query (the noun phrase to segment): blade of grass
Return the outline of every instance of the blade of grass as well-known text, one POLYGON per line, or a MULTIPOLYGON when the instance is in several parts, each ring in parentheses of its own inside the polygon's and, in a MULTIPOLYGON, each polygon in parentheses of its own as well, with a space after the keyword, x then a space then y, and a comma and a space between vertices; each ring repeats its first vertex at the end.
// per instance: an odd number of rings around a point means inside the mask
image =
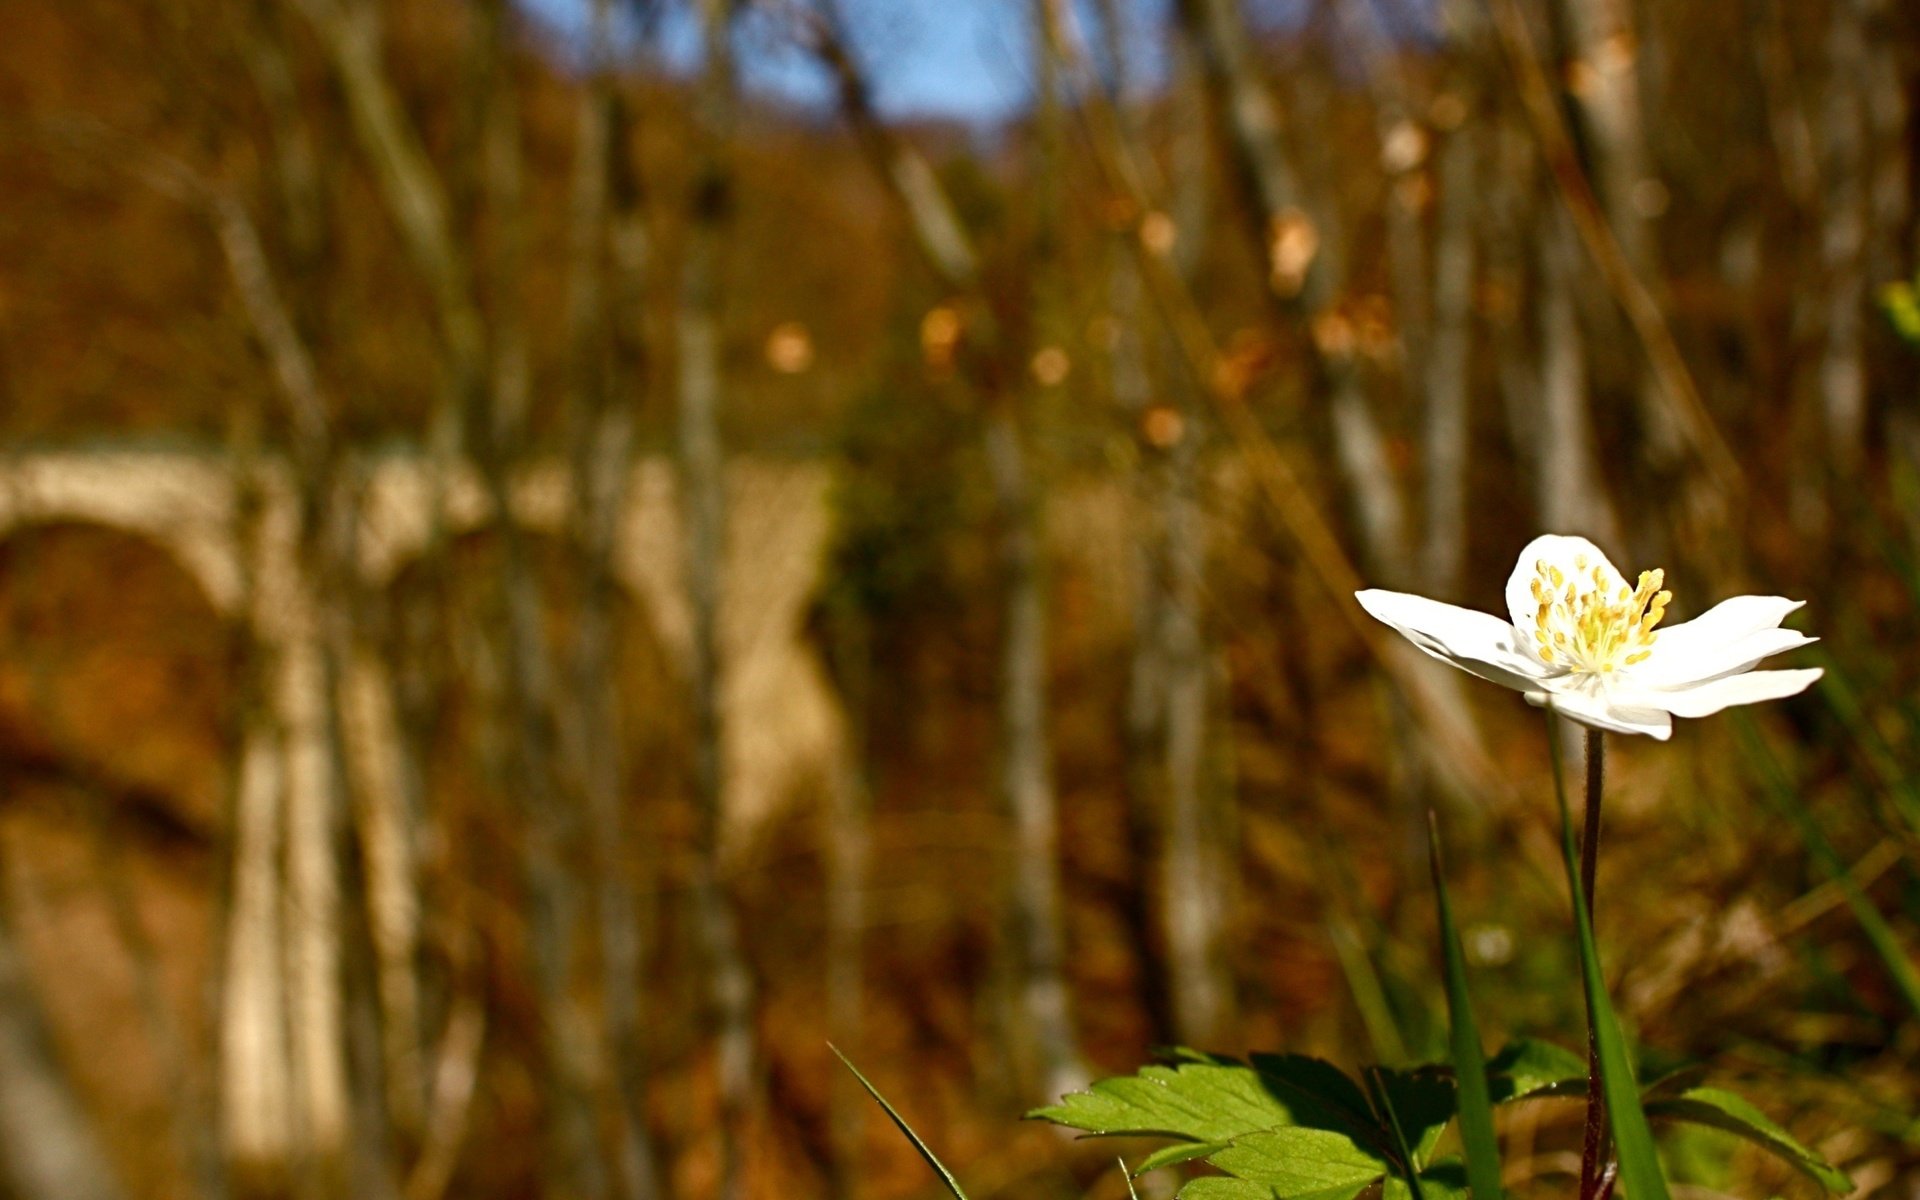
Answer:
POLYGON ((1409 1056, 1390 1002, 1374 963, 1352 921, 1343 914, 1336 913, 1327 919, 1326 929, 1363 1024, 1375 1060, 1386 1064, 1400 1064, 1408 1062, 1409 1056))
POLYGON ((1365 906, 1357 880, 1352 875, 1344 856, 1335 852, 1331 844, 1316 837, 1314 861, 1319 864, 1320 893, 1329 901, 1324 927, 1360 1016, 1374 1062, 1396 1066, 1411 1061, 1408 1043, 1373 954, 1360 918, 1365 906))
POLYGON ((1460 1128, 1470 1189, 1475 1200, 1501 1200, 1501 1168, 1482 1044, 1467 983, 1465 959, 1444 880, 1437 815, 1429 811, 1429 856, 1441 933, 1450 1024, 1449 1046, 1456 1079, 1460 1128))
POLYGON ((1562 853, 1575 914, 1582 974, 1593 1032, 1599 1053, 1603 1094, 1618 1156, 1621 1181, 1632 1200, 1671 1200, 1649 1124, 1640 1105, 1639 1091, 1630 1058, 1607 992, 1586 902, 1582 892, 1573 828, 1553 722, 1557 717, 1549 707, 1548 726, 1556 796, 1561 820, 1562 853))
POLYGON ((829 1047, 915 1148, 926 1163, 941 1179, 955 1200, 968 1200, 957 1179, 878 1090, 838 1048, 829 1043, 829 1047))
POLYGON ((1775 808, 1794 827, 1806 849, 1839 888, 1864 935, 1879 956, 1893 984, 1916 1017, 1920 1017, 1920 977, 1884 916, 1867 898, 1854 879, 1846 861, 1830 843, 1811 812, 1805 807, 1780 761, 1746 714, 1734 713, 1734 723, 1746 751, 1744 758, 1758 767, 1764 793, 1775 808))

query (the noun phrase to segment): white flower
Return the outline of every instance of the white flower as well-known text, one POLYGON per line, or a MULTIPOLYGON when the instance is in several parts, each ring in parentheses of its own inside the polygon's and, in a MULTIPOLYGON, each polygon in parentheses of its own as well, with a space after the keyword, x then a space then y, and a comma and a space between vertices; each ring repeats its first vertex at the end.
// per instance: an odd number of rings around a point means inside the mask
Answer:
POLYGON ((1664 571, 1646 571, 1631 586, 1600 550, 1584 538, 1546 534, 1524 549, 1505 589, 1511 621, 1411 594, 1366 589, 1355 595, 1365 610, 1431 655, 1478 676, 1525 693, 1527 701, 1601 730, 1669 738, 1672 716, 1703 717, 1730 706, 1797 695, 1821 676, 1821 669, 1753 671, 1761 659, 1817 641, 1779 624, 1804 603, 1778 597, 1742 596, 1723 601, 1692 621, 1658 629, 1672 593, 1662 590, 1664 571))

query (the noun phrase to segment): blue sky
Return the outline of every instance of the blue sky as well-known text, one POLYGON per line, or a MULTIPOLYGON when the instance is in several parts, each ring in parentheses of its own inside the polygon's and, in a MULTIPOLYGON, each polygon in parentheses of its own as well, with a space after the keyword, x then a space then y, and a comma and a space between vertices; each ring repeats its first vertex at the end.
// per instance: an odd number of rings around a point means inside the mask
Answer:
MULTIPOLYGON (((1030 0, 840 0, 859 53, 873 81, 877 107, 888 117, 937 116, 995 123, 1024 109, 1031 92, 1030 0)), ((744 22, 738 38, 744 85, 758 92, 808 107, 830 103, 827 79, 771 19, 758 17, 744 22)), ((1171 0, 1122 0, 1128 15, 1128 41, 1148 73, 1159 71, 1159 29, 1171 0)), ((661 51, 669 63, 686 68, 698 59, 698 36, 687 5, 675 5, 660 32, 661 51)), ((524 9, 566 41, 584 35, 587 0, 521 0, 524 9)))
MULTIPOLYGON (((836 0, 848 22, 859 58, 867 68, 881 114, 891 118, 933 116, 994 124, 1024 111, 1032 94, 1032 0, 836 0)), ((760 95, 823 111, 831 102, 828 79, 775 19, 754 5, 736 35, 744 86, 760 95)), ((1125 39, 1133 68, 1151 85, 1164 75, 1167 24, 1174 0, 1115 0, 1126 24, 1125 39)), ((669 0, 654 43, 670 68, 689 69, 698 62, 699 36, 691 0, 669 0)), ((518 0, 523 10, 554 34, 559 45, 583 46, 591 0, 518 0)), ((1255 27, 1281 28, 1297 24, 1330 0, 1241 0, 1255 27)), ((1377 18, 1414 36, 1431 23, 1434 0, 1356 0, 1373 5, 1377 18)), ((1074 0, 1084 30, 1095 30, 1097 8, 1090 0, 1074 0)))

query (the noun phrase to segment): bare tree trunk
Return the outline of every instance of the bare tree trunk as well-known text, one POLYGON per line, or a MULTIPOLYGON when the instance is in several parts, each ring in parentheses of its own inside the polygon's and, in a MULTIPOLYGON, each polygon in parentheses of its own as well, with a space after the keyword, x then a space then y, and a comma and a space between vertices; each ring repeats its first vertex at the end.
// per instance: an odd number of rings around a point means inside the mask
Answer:
POLYGON ((1470 0, 1453 0, 1441 9, 1452 63, 1429 110, 1442 142, 1437 154, 1438 196, 1434 235, 1431 327, 1423 375, 1425 395, 1425 538, 1423 572, 1429 591, 1442 598, 1459 599, 1468 545, 1467 517, 1471 420, 1470 382, 1478 209, 1485 201, 1484 135, 1481 128, 1480 85, 1473 76, 1484 60, 1483 22, 1470 0))
POLYGON ((1269 283, 1278 300, 1299 306, 1314 332, 1327 387, 1335 453, 1361 535, 1364 561, 1372 578, 1387 584, 1409 583, 1404 506, 1381 429, 1366 398, 1352 362, 1351 330, 1334 308, 1346 281, 1338 215, 1328 200, 1308 194, 1284 145, 1280 115, 1260 74, 1238 0, 1183 0, 1182 10, 1197 44, 1203 48, 1208 76, 1228 119, 1231 145, 1260 210, 1269 283))
POLYGON ((389 1100, 387 1019, 394 1015, 382 1002, 379 897, 368 871, 369 858, 378 853, 378 827, 370 818, 371 810, 390 799, 358 791, 352 776, 345 731, 351 701, 345 681, 355 654, 355 632, 363 607, 355 574, 357 562, 356 534, 360 524, 359 489, 348 464, 330 463, 331 470, 303 484, 310 525, 303 550, 313 565, 308 573, 315 580, 327 755, 331 760, 327 849, 335 861, 339 883, 337 984, 347 1071, 350 1128, 344 1193, 360 1200, 397 1200, 399 1184, 389 1100))
POLYGON ((1471 407, 1469 383, 1475 262, 1474 210, 1480 195, 1480 133, 1470 121, 1464 121, 1445 134, 1438 156, 1439 204, 1433 261, 1433 321, 1424 373, 1427 411, 1425 425, 1425 557, 1423 573, 1429 591, 1442 598, 1459 599, 1467 552, 1469 457, 1471 407))
POLYGON ((1863 0, 1832 0, 1827 27, 1827 79, 1820 121, 1824 184, 1821 256, 1824 272, 1824 343, 1819 372, 1827 465, 1840 487, 1852 488, 1864 457, 1866 426, 1866 373, 1864 341, 1869 210, 1867 91, 1871 67, 1863 22, 1863 0))
POLYGON ((354 804, 354 817, 366 867, 366 896, 380 1000, 384 1076, 388 1086, 387 1105, 397 1129, 411 1136, 421 1130, 426 1094, 423 1057, 424 1023, 416 964, 420 948, 420 906, 417 839, 418 789, 408 762, 390 672, 366 646, 355 643, 340 670, 342 739, 354 804))
POLYGON ((1536 234, 1542 291, 1539 303, 1540 413, 1534 449, 1537 464, 1536 505, 1543 529, 1589 536, 1602 545, 1617 544, 1617 530, 1610 506, 1595 471, 1584 341, 1579 321, 1577 298, 1579 253, 1566 217, 1556 205, 1538 208, 1536 234))
POLYGON ((679 356, 679 446, 687 574, 694 628, 691 681, 696 733, 697 874, 694 900, 701 944, 707 959, 709 999, 717 1026, 716 1064, 721 1108, 722 1167, 719 1194, 723 1200, 736 1200, 744 1193, 743 1154, 754 1102, 756 1059, 753 980, 723 882, 720 859, 724 796, 722 683, 718 641, 723 582, 725 497, 718 414, 723 384, 720 364, 719 267, 735 184, 728 155, 735 105, 732 49, 733 0, 701 0, 700 13, 705 58, 696 98, 700 144, 688 215, 691 223, 677 321, 679 356))
MULTIPOLYGON (((1142 342, 1148 314, 1131 248, 1117 244, 1110 267, 1109 300, 1117 325, 1108 365, 1114 401, 1135 427, 1135 443, 1140 462, 1133 481, 1139 518, 1129 524, 1140 532, 1133 545, 1135 592, 1123 733, 1127 847, 1136 880, 1150 879, 1160 854, 1164 780, 1166 665, 1162 642, 1167 606, 1166 535, 1159 522, 1159 496, 1166 490, 1164 457, 1156 443, 1153 421, 1164 423, 1164 415, 1151 408, 1152 386, 1142 342)), ((1155 1041, 1171 1045, 1179 1039, 1171 993, 1173 983, 1152 890, 1138 882, 1125 891, 1123 916, 1141 971, 1141 997, 1155 1041)))
MULTIPOLYGON (((1557 0, 1571 53, 1567 81, 1587 133, 1588 172, 1626 263, 1651 289, 1660 287, 1661 267, 1655 218, 1666 208, 1666 188, 1654 173, 1644 118, 1632 0, 1557 0)), ((1649 464, 1659 476, 1675 471, 1686 449, 1687 434, 1653 371, 1641 370, 1637 385, 1638 411, 1643 427, 1649 464)))
MULTIPOLYGON (((1161 863, 1172 1022, 1176 1036, 1187 1045, 1217 1044, 1227 1036, 1234 1017, 1233 980, 1223 940, 1234 879, 1233 860, 1223 847, 1216 794, 1209 784, 1212 669, 1204 622, 1205 575, 1210 550, 1202 491, 1206 422, 1191 390, 1183 386, 1168 414, 1175 418, 1154 449, 1158 468, 1151 474, 1155 519, 1146 523, 1157 530, 1154 626, 1148 634, 1162 692, 1158 704, 1164 773, 1165 848, 1161 863)), ((1186 30, 1175 33, 1179 94, 1170 203, 1176 231, 1173 265, 1190 288, 1197 275, 1205 238, 1207 152, 1199 54, 1186 30)))
MULTIPOLYGON (((1009 384, 987 384, 986 458, 995 493, 1003 610, 999 753, 1003 794, 1015 825, 1012 876, 1018 1011, 1015 1028, 1023 1032, 1032 1076, 1042 1096, 1050 1099, 1085 1084, 1086 1076, 1073 1027, 1065 971, 1065 916, 1060 893, 1057 802, 1053 773, 1047 682, 1051 659, 1044 557, 1046 497, 1033 480, 1030 416, 1040 398, 1016 399, 1009 384)), ((1033 6, 1037 81, 1036 158, 1033 167, 1037 209, 1033 304, 1037 336, 1044 342, 1059 319, 1058 253, 1063 223, 1064 124, 1059 55, 1047 34, 1050 0, 1036 0, 1033 6)))
POLYGON ((1162 635, 1167 687, 1165 702, 1165 752, 1167 787, 1167 838, 1164 873, 1167 932, 1176 1026, 1183 1043, 1205 1046, 1225 1037, 1232 1014, 1232 990, 1222 942, 1231 867, 1223 854, 1208 791, 1208 717, 1212 670, 1202 627, 1202 602, 1208 545, 1199 494, 1199 431, 1190 420, 1188 432, 1171 446, 1161 509, 1169 577, 1162 635))
MULTIPOLYGON (((510 9, 495 1, 480 9, 487 71, 483 77, 482 193, 498 232, 490 267, 496 293, 491 354, 469 361, 450 343, 448 373, 475 464, 488 495, 502 553, 498 592, 505 622, 495 633, 503 642, 513 781, 528 826, 523 866, 528 882, 530 944, 543 1018, 545 1066, 551 1072, 547 1132, 555 1170, 570 1192, 587 1200, 609 1195, 611 1184, 597 1137, 595 1023, 577 989, 585 903, 576 863, 586 854, 578 792, 561 781, 572 778, 561 738, 560 675, 549 641, 547 604, 514 503, 513 477, 522 448, 531 387, 529 347, 522 288, 526 267, 523 134, 509 56, 510 9)), ((442 325, 453 328, 458 307, 442 312, 442 325)), ((449 248, 443 257, 457 262, 457 250, 449 248)))
POLYGON ((962 357, 988 404, 986 451, 1000 525, 1000 554, 1007 609, 1002 653, 1001 744, 1002 785, 1016 828, 1015 917, 1022 954, 1018 985, 1029 1037, 1041 1059, 1042 1086, 1050 1096, 1084 1083, 1065 985, 1053 786, 1047 746, 1045 687, 1046 628, 1038 517, 1020 425, 998 372, 980 369, 988 358, 1006 353, 994 330, 975 251, 936 177, 912 147, 880 122, 872 109, 868 85, 846 42, 840 16, 831 0, 819 0, 814 11, 815 48, 837 79, 842 110, 894 192, 929 266, 962 297, 969 340, 962 357))
POLYGON ((1526 320, 1535 306, 1529 271, 1539 241, 1536 208, 1538 162, 1525 126, 1497 115, 1491 118, 1486 150, 1489 160, 1486 195, 1476 231, 1483 254, 1487 316, 1497 389, 1520 478, 1530 496, 1537 491, 1538 464, 1533 455, 1541 424, 1539 380, 1535 350, 1538 339, 1526 320))
POLYGON ((1787 198, 1799 207, 1810 208, 1816 203, 1819 180, 1815 132, 1799 97, 1800 90, 1791 38, 1783 17, 1783 6, 1791 0, 1748 0, 1749 23, 1754 43, 1754 57, 1766 105, 1771 147, 1778 166, 1778 180, 1787 198))
POLYGON ((1019 423, 1004 399, 987 418, 987 457, 995 487, 1006 625, 1002 637, 1000 756, 1003 788, 1014 822, 1015 917, 1021 961, 1019 976, 1020 1008, 1038 1067, 1043 1095, 1055 1098, 1086 1083, 1073 1032, 1064 969, 1063 919, 1058 880, 1057 818, 1046 719, 1047 632, 1039 514, 1019 423))
POLYGON ((556 785, 555 675, 546 643, 545 616, 511 495, 512 457, 520 445, 529 387, 527 343, 519 308, 523 268, 519 124, 505 53, 507 12, 497 2, 481 8, 483 113, 482 189, 499 231, 493 265, 501 296, 492 348, 475 287, 475 272, 452 228, 446 184, 432 166, 386 72, 380 46, 379 9, 363 0, 295 0, 317 33, 346 100, 355 132, 385 204, 431 297, 440 333, 445 399, 432 436, 438 454, 445 459, 463 427, 487 494, 504 549, 499 594, 503 620, 488 629, 504 644, 502 701, 511 705, 512 752, 505 762, 528 819, 526 860, 534 970, 546 1019, 548 1067, 553 1071, 549 1131, 558 1169, 576 1196, 604 1196, 607 1185, 592 1129, 589 1021, 571 992, 580 905, 568 863, 577 833, 577 818, 556 785))
POLYGON ((581 98, 571 229, 573 238, 570 313, 574 378, 570 406, 579 597, 573 650, 571 698, 563 717, 568 754, 585 796, 602 974, 602 1054, 608 1073, 621 1195, 630 1200, 656 1200, 662 1189, 658 1158, 646 1117, 646 1077, 641 1014, 643 933, 631 876, 633 847, 624 812, 625 767, 614 677, 613 606, 619 590, 612 562, 620 540, 632 472, 636 397, 623 398, 620 390, 640 385, 633 337, 623 362, 609 323, 643 320, 637 299, 648 254, 618 98, 612 85, 610 0, 594 0, 592 34, 599 60, 581 98))
MULTIPOLYGON (((831 649, 842 685, 849 729, 843 758, 834 765, 822 838, 827 853, 828 929, 826 980, 828 1026, 834 1044, 856 1046, 863 1042, 865 1025, 865 953, 872 850, 871 793, 866 764, 869 745, 867 734, 871 700, 872 653, 865 614, 846 604, 833 623, 831 649)), ((872 1103, 849 1074, 840 1073, 831 1096, 831 1195, 837 1200, 858 1200, 864 1171, 863 1134, 872 1103)))
POLYGON ((1917 197, 1913 194, 1915 141, 1920 131, 1914 124, 1910 107, 1920 96, 1902 75, 1903 63, 1911 75, 1911 55, 1903 56, 1900 39, 1889 34, 1899 8, 1892 0, 1864 0, 1863 20, 1868 29, 1868 69, 1863 82, 1870 149, 1869 260, 1881 265, 1872 284, 1911 277, 1912 256, 1920 246, 1920 236, 1911 225, 1917 197))

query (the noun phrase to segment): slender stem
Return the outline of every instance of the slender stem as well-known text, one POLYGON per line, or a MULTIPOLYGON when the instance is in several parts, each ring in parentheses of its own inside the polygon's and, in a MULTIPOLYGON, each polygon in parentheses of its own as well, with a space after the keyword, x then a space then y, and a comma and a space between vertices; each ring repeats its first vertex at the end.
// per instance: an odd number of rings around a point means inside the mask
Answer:
POLYGON ((1585 736, 1586 786, 1583 839, 1581 845, 1581 882, 1590 920, 1594 919, 1594 902, 1598 844, 1601 825, 1601 801, 1604 775, 1605 755, 1603 733, 1596 729, 1587 729, 1585 736))
MULTIPOLYGON (((1581 1200, 1598 1200, 1606 1186, 1605 1146, 1608 1132, 1602 1086, 1595 1015, 1589 1003, 1588 1014, 1588 1094, 1581 1176, 1581 1200)), ((1586 787, 1583 835, 1580 848, 1580 882, 1589 920, 1593 920, 1598 845, 1601 826, 1601 808, 1604 774, 1604 736, 1599 730, 1587 729, 1585 739, 1586 761, 1586 787)))

